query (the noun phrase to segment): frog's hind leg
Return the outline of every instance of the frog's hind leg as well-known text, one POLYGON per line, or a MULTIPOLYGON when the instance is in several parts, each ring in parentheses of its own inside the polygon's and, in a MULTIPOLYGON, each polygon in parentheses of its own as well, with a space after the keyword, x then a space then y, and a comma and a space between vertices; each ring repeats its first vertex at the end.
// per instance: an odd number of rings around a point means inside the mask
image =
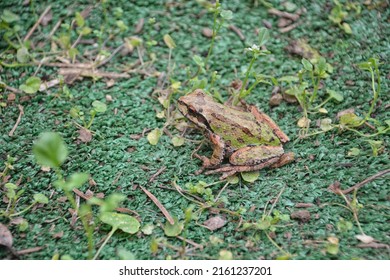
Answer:
POLYGON ((219 178, 222 180, 237 173, 244 172, 246 172, 260 170, 267 167, 277 163, 279 161, 279 157, 275 157, 255 165, 239 166, 230 165, 219 168, 218 169, 210 170, 205 173, 206 175, 218 173, 222 173, 222 176, 219 178))
POLYGON ((224 154, 225 144, 221 137, 213 133, 209 132, 208 135, 209 138, 213 147, 213 152, 210 158, 208 158, 205 156, 201 156, 197 154, 194 154, 194 156, 203 161, 203 168, 214 168, 219 165, 222 161, 224 157, 224 154))
POLYGON ((284 133, 270 117, 264 113, 259 111, 256 107, 251 105, 247 105, 248 110, 253 114, 259 123, 266 123, 270 126, 273 131, 278 137, 281 141, 283 143, 288 142, 289 140, 288 136, 284 133))

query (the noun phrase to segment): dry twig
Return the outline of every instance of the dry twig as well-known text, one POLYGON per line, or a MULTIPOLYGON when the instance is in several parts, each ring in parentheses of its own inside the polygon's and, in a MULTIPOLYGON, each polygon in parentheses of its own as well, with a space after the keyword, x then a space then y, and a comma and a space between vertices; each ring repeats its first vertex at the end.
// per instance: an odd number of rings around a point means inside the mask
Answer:
POLYGON ((44 11, 41 15, 38 20, 33 26, 30 30, 25 37, 23 41, 27 41, 31 36, 35 30, 39 25, 45 16, 50 10, 51 8, 50 4, 44 11))
POLYGON ((390 172, 390 169, 386 169, 386 170, 381 171, 378 173, 364 180, 359 183, 358 183, 352 187, 349 188, 345 190, 340 190, 343 194, 347 194, 359 189, 364 185, 390 172))
POLYGON ((20 112, 16 122, 14 126, 11 130, 8 135, 11 137, 12 137, 21 120, 21 116, 22 117, 24 113, 24 109, 22 105, 18 105, 19 110, 20 112))

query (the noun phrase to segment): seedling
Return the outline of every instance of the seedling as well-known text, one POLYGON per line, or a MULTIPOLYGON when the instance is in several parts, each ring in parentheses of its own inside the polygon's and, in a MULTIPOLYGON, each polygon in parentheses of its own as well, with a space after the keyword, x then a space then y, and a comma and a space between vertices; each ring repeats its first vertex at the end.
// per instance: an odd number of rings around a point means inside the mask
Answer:
POLYGON ((90 114, 89 119, 89 121, 86 120, 84 112, 77 106, 73 107, 70 111, 70 115, 75 119, 77 119, 82 123, 82 127, 83 127, 88 130, 90 128, 97 113, 104 113, 107 109, 107 105, 100 101, 96 100, 92 102, 92 108, 89 113, 90 114))

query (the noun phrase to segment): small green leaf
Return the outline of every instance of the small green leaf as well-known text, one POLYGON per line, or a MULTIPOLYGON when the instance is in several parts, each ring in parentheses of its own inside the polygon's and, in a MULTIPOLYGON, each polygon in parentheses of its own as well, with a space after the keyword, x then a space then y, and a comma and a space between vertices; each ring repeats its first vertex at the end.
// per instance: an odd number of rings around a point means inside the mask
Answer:
POLYGON ((2 16, 1 14, 1 19, 5 22, 7 23, 11 23, 19 20, 21 18, 18 15, 6 9, 3 12, 2 16))
POLYGON ((378 156, 381 151, 382 151, 384 147, 383 146, 383 141, 371 140, 367 140, 367 141, 370 145, 372 149, 373 153, 373 154, 374 157, 378 156))
POLYGON ((38 193, 39 194, 34 194, 34 196, 33 197, 35 202, 43 204, 47 204, 48 203, 48 199, 44 194, 38 193))
POLYGON ((230 184, 235 184, 239 183, 239 177, 235 175, 231 176, 230 175, 227 179, 227 180, 229 183, 230 184))
POLYGON ((22 47, 17 50, 17 53, 16 58, 17 56, 17 61, 21 63, 25 63, 29 62, 30 58, 30 55, 27 48, 23 46, 24 47, 22 47))
POLYGON ((83 17, 80 13, 81 12, 76 12, 75 17, 76 22, 78 27, 83 27, 85 23, 85 21, 83 17))
POLYGON ((68 54, 70 58, 71 60, 72 58, 72 60, 76 58, 76 57, 79 53, 80 52, 76 49, 78 48, 71 48, 68 50, 68 54))
POLYGON ((100 101, 96 100, 92 102, 92 105, 95 111, 101 113, 105 112, 107 109, 107 105, 104 103, 100 101))
POLYGON ((172 143, 175 147, 182 146, 184 144, 185 140, 186 139, 180 136, 174 136, 172 139, 172 143))
POLYGON ((199 56, 198 55, 194 55, 193 58, 194 61, 198 66, 203 67, 204 67, 204 63, 203 59, 199 56))
POLYGON ((313 66, 307 59, 303 58, 302 58, 301 62, 303 65, 305 69, 306 70, 311 72, 312 70, 313 72, 313 66))
POLYGON ((163 38, 163 39, 165 43, 168 47, 169 49, 173 49, 177 46, 176 45, 174 41, 170 35, 169 34, 165 34, 163 38))
POLYGON ((231 20, 233 17, 233 12, 230 10, 223 10, 220 12, 220 16, 224 19, 227 20, 231 20))
POLYGON ((326 89, 326 90, 330 97, 338 102, 344 101, 343 100, 343 96, 339 93, 338 93, 335 91, 330 89, 326 89))
POLYGON ((181 221, 180 223, 177 218, 174 218, 174 223, 173 225, 171 224, 167 221, 164 227, 164 231, 165 235, 172 237, 178 236, 182 231, 184 227, 184 225, 181 221))
POLYGON ((329 243, 326 247, 326 252, 332 255, 337 255, 339 251, 339 246, 340 245, 336 244, 329 243))
POLYGON ((346 154, 349 156, 358 156, 360 153, 360 149, 356 148, 351 148, 349 152, 346 154))
POLYGON ((139 228, 140 228, 140 224, 137 219, 125 214, 116 213, 112 212, 102 212, 99 217, 102 222, 110 225, 114 228, 118 228, 127 233, 133 234, 137 232, 138 232, 139 228))
POLYGON ((101 213, 106 212, 110 212, 114 211, 115 207, 116 209, 122 201, 126 200, 126 196, 122 194, 118 193, 112 193, 104 200, 100 207, 100 211, 101 213))
POLYGON ((151 235, 153 232, 154 228, 155 228, 153 224, 148 224, 144 226, 143 226, 141 230, 143 233, 143 234, 147 235, 151 235))
POLYGON ((353 33, 351 28, 349 24, 345 22, 343 22, 341 26, 342 26, 342 28, 346 34, 351 34, 353 33))
POLYGON ((284 76, 278 79, 279 82, 288 82, 286 83, 298 82, 299 80, 300 79, 296 76, 284 76))
POLYGON ((267 29, 263 27, 261 29, 260 27, 259 34, 259 45, 260 47, 266 44, 266 43, 269 39, 269 33, 268 29, 267 29))
POLYGON ((317 67, 318 65, 318 71, 319 73, 323 73, 326 72, 327 68, 327 64, 325 59, 324 57, 320 57, 318 61, 317 67))
POLYGON ((253 171, 251 172, 243 172, 241 173, 241 177, 242 177, 244 181, 251 183, 255 181, 259 178, 260 172, 258 171, 253 171))
POLYGON ((162 133, 161 129, 157 128, 153 130, 149 133, 148 132, 147 138, 150 144, 153 145, 157 145, 158 142, 162 134, 162 133))
POLYGON ((219 260, 233 260, 233 256, 232 252, 225 249, 222 249, 219 253, 219 260))
POLYGON ((36 93, 39 89, 41 84, 41 79, 38 77, 31 77, 27 79, 25 83, 19 86, 19 89, 25 92, 25 93, 32 94, 36 93))
POLYGON ((16 185, 12 183, 7 183, 3 186, 8 190, 12 190, 10 189, 15 190, 17 189, 17 185, 16 185))
POLYGON ((76 188, 81 187, 84 183, 88 181, 89 177, 89 174, 85 173, 73 173, 67 181, 67 183, 71 185, 72 188, 76 188))
POLYGON ((86 35, 90 34, 92 31, 92 29, 90 27, 86 26, 84 27, 79 31, 80 33, 81 34, 85 36, 86 35))
POLYGON ((59 168, 66 159, 68 154, 67 148, 62 138, 58 133, 52 132, 45 132, 40 134, 38 140, 34 143, 33 148, 33 152, 36 160, 39 164, 43 166, 47 166, 53 168, 59 168))
POLYGON ((22 219, 22 220, 18 225, 18 230, 21 232, 23 232, 27 230, 29 225, 28 221, 24 219, 22 219))
POLYGON ((127 249, 120 248, 118 249, 117 250, 117 255, 120 261, 121 260, 136 260, 136 259, 135 255, 131 252, 126 250, 127 249))

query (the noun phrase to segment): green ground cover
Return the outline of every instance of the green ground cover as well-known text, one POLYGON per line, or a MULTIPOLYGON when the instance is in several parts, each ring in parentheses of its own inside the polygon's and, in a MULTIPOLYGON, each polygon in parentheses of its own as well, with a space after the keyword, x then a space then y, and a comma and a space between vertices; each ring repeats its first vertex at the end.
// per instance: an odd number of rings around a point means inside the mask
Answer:
MULTIPOLYGON (((135 217, 140 223, 140 230, 133 234, 117 229, 98 255, 99 259, 135 258, 140 259, 216 259, 223 258, 246 259, 390 259, 390 208, 389 177, 385 175, 367 183, 356 192, 345 195, 348 202, 327 188, 337 181, 346 189, 390 167, 388 148, 389 133, 381 133, 370 138, 363 136, 385 130, 390 118, 389 99, 390 10, 384 1, 368 1, 353 7, 342 2, 342 10, 352 7, 344 21, 353 30, 330 21, 329 15, 336 4, 328 1, 297 1, 291 2, 272 1, 272 6, 279 10, 297 14, 299 9, 305 8, 291 31, 282 33, 278 27, 279 17, 270 13, 263 1, 228 1, 222 3, 222 8, 233 12, 233 19, 226 19, 226 24, 239 28, 246 39, 241 40, 236 32, 223 25, 218 32, 205 76, 216 70, 221 77, 214 87, 226 101, 230 83, 237 78, 243 80, 245 71, 251 59, 243 50, 258 42, 258 33, 264 24, 271 25, 266 46, 272 53, 257 59, 254 68, 258 73, 279 77, 294 75, 302 68, 301 57, 285 48, 301 38, 321 54, 334 69, 320 85, 318 105, 326 96, 325 87, 343 95, 342 102, 329 102, 326 106, 327 114, 316 113, 309 116, 312 122, 309 134, 320 130, 320 134, 301 139, 302 128, 296 125, 304 114, 297 104, 282 103, 275 107, 268 106, 273 85, 259 84, 246 99, 269 115, 292 140, 283 147, 295 153, 296 161, 277 169, 260 171, 259 178, 253 182, 242 180, 228 185, 213 202, 227 182, 218 182, 218 175, 195 175, 202 162, 190 156, 204 137, 198 131, 189 129, 184 134, 171 125, 155 145, 151 145, 146 137, 151 130, 164 127, 164 119, 155 116, 164 109, 157 99, 180 83, 180 88, 174 92, 172 103, 192 88, 185 84, 187 65, 193 73, 197 68, 193 58, 196 54, 205 60, 212 39, 202 34, 204 28, 213 28, 213 13, 207 11, 205 2, 187 1, 119 1, 104 3, 56 1, 51 4, 52 19, 45 25, 40 25, 29 39, 35 46, 29 48, 29 54, 46 52, 48 58, 53 47, 47 36, 59 20, 70 24, 76 13, 92 7, 84 23, 94 32, 85 35, 77 46, 76 62, 88 63, 102 42, 109 55, 123 43, 125 38, 136 36, 144 41, 130 53, 118 52, 100 71, 126 73, 130 77, 117 79, 111 85, 108 78, 93 79, 86 77, 66 86, 62 84, 41 92, 26 94, 19 88, 31 75, 47 81, 58 78, 58 68, 43 64, 39 66, 11 58, 15 51, 5 40, 0 41, 0 82, 8 86, 0 89, 0 170, 5 167, 8 155, 15 158, 11 170, 2 173, 0 185, 0 222, 11 231, 13 238, 12 250, 0 246, 0 258, 14 258, 21 250, 37 247, 36 251, 19 255, 20 259, 88 258, 88 240, 80 216, 72 215, 72 207, 61 188, 55 188, 54 183, 58 178, 53 169, 43 171, 33 155, 33 144, 42 132, 59 132, 70 153, 60 168, 66 178, 77 171, 90 174, 89 180, 77 189, 84 193, 90 190, 96 196, 108 197, 115 192, 126 197, 118 206, 122 208, 122 214, 135 217), (340 132, 337 127, 325 132, 316 124, 317 120, 328 118, 337 125, 336 113, 353 107, 356 115, 363 118, 370 109, 373 93, 370 73, 359 68, 358 63, 368 61, 372 56, 378 61, 381 81, 380 95, 370 115, 372 128, 363 126, 355 129, 363 135, 349 131, 340 132), (89 112, 95 99, 108 105, 106 111, 97 113, 90 128, 93 132, 93 140, 85 142, 79 139, 80 121, 71 117, 72 108, 78 106, 89 121, 89 112), (36 203, 31 209, 15 217, 6 217, 9 206, 6 183, 17 184, 24 192, 17 201, 15 214, 32 204, 34 194, 41 193, 49 198, 47 203, 36 203), (170 229, 165 216, 141 188, 149 190, 179 223, 170 229), (213 231, 202 225, 207 219, 217 216, 226 221, 225 225, 213 231), (187 194, 181 195, 175 185, 187 191, 196 191, 203 204, 187 194), (183 146, 172 145, 172 134, 186 137, 183 146), (355 237, 363 232, 376 240, 365 244, 355 237), (20 114, 18 105, 22 105, 24 113, 12 136, 8 136, 20 114), (169 56, 166 34, 170 34, 176 45, 169 56), (144 26, 136 35, 133 27, 143 18, 144 26), (170 80, 165 80, 161 74, 171 67, 170 80), (144 60, 140 64, 138 48, 144 60), (304 202, 308 208, 298 208, 304 202), (367 140, 382 141, 376 144, 367 140)), ((19 16, 20 36, 22 40, 48 5, 40 2, 7 1, 0 3, 0 14, 7 10, 19 16)), ((99 206, 92 205, 93 218, 84 218, 93 230, 94 255, 112 229, 99 214, 99 206)), ((62 26, 54 34, 59 56, 65 57, 61 43, 68 27, 62 26)), ((76 28, 71 28, 71 43, 77 39, 76 28)), ((206 144, 199 153, 210 154, 210 148, 206 144)), ((0 29, 0 36, 7 32, 0 29)))

